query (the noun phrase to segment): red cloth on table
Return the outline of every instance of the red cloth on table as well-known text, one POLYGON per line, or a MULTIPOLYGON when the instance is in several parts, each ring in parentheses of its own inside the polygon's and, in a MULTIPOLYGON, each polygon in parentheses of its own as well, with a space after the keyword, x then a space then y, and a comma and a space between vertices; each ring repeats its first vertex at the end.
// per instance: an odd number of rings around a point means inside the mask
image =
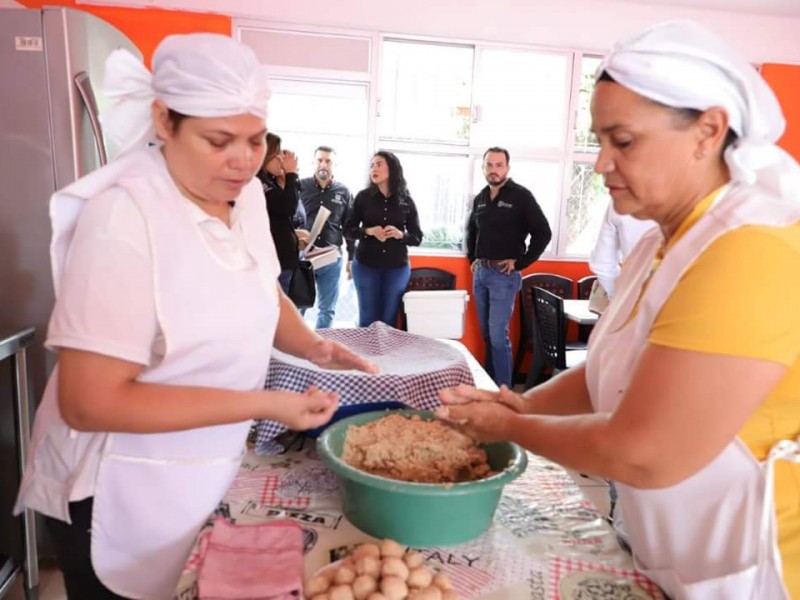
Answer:
POLYGON ((234 525, 222 517, 217 517, 206 545, 201 551, 203 557, 198 576, 199 596, 200 600, 296 600, 302 597, 303 553, 303 531, 297 524, 287 521, 280 521, 249 525, 234 525))

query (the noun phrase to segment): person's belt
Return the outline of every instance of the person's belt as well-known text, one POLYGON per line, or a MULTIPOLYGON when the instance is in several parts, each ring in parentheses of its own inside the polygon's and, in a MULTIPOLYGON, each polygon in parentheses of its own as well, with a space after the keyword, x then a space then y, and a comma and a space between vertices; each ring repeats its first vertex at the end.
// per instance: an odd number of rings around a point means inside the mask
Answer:
POLYGON ((499 269, 503 267, 504 260, 486 259, 479 258, 474 261, 476 266, 486 268, 492 268, 499 269))

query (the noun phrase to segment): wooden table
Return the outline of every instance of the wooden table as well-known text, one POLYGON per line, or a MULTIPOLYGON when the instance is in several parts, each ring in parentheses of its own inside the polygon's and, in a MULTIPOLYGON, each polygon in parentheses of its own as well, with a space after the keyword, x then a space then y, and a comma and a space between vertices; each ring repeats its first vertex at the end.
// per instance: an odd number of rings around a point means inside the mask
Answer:
MULTIPOLYGON (((475 540, 456 546, 419 549, 433 568, 447 572, 461 598, 488 600, 548 600, 567 597, 594 598, 592 590, 601 588, 608 598, 659 599, 664 598, 653 584, 634 571, 631 557, 620 548, 605 515, 587 499, 587 492, 605 494, 606 486, 602 480, 570 476, 561 466, 529 453, 529 465, 525 473, 505 488, 490 529, 475 540)), ((298 436, 291 448, 281 455, 259 456, 251 451, 246 455, 240 473, 217 511, 240 523, 255 523, 278 519, 294 520, 304 529, 305 543, 304 571, 307 578, 321 568, 340 558, 359 544, 372 539, 349 523, 342 513, 336 478, 317 457, 314 440, 298 436)), ((197 596, 196 575, 201 559, 197 544, 182 576, 175 597, 180 600, 194 600, 197 596)), ((477 385, 485 389, 498 389, 478 363, 459 342, 447 341, 449 345, 461 349, 474 374, 477 385)), ((209 535, 208 526, 199 536, 209 535)))

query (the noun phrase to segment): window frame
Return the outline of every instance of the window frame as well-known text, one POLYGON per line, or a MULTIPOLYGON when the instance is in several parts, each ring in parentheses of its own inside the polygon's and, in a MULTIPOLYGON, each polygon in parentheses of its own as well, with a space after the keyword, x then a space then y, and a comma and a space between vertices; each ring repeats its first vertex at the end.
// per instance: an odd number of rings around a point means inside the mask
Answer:
MULTIPOLYGON (((603 58, 605 51, 589 48, 541 45, 422 35, 385 31, 352 29, 284 23, 251 19, 234 19, 233 26, 234 37, 239 40, 243 29, 328 36, 371 38, 369 68, 368 73, 336 72, 322 69, 282 67, 270 68, 271 73, 282 79, 293 79, 311 82, 348 83, 359 81, 368 83, 368 113, 365 117, 366 121, 367 156, 362 157, 365 165, 374 151, 382 149, 407 153, 467 157, 467 170, 465 184, 469 197, 476 186, 475 175, 485 148, 474 145, 471 135, 469 144, 430 143, 401 140, 383 140, 379 138, 378 123, 380 111, 381 70, 384 41, 463 47, 473 48, 472 84, 470 109, 473 116, 476 107, 475 88, 479 75, 479 53, 486 50, 515 51, 565 55, 567 59, 566 96, 568 100, 563 148, 508 147, 511 158, 511 177, 515 160, 558 162, 562 167, 561 188, 554 222, 550 223, 554 236, 549 249, 542 254, 543 259, 555 261, 587 261, 588 256, 567 252, 568 223, 566 218, 572 173, 575 162, 595 162, 596 152, 575 152, 575 136, 582 60, 583 56, 603 58)), ((444 256, 464 256, 463 251, 428 248, 411 248, 410 252, 415 255, 444 256)))

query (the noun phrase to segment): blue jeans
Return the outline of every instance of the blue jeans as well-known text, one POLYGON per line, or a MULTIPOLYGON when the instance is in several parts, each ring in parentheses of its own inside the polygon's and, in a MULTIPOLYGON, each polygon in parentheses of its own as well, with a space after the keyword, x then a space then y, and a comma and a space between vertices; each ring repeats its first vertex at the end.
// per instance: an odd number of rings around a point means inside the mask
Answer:
POLYGON ((485 267, 476 267, 473 277, 473 292, 481 331, 486 347, 486 370, 498 386, 504 384, 512 388, 512 350, 509 335, 509 323, 513 310, 515 298, 521 287, 521 275, 517 270, 507 275, 496 269, 485 267))
POLYGON ((357 292, 359 309, 359 327, 366 327, 376 321, 381 321, 393 327, 397 326, 398 313, 401 300, 410 279, 410 266, 407 262, 403 267, 391 268, 379 268, 366 266, 354 260, 352 266, 352 271, 355 287, 357 292))
POLYGON ((284 293, 288 293, 289 284, 291 280, 293 269, 285 269, 280 272, 278 277, 278 281, 284 293))
POLYGON ((342 265, 342 258, 340 257, 337 261, 320 269, 314 271, 317 290, 316 304, 318 311, 316 329, 329 328, 333 325, 335 309, 339 294, 340 277, 342 265))

